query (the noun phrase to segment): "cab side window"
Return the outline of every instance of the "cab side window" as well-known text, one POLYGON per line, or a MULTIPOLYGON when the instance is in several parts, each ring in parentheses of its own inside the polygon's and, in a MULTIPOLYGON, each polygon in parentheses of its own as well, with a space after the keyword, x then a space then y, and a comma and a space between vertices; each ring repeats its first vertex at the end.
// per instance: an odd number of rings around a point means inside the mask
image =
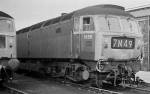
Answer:
POLYGON ((83 31, 94 31, 95 30, 93 18, 91 17, 83 17, 83 31))

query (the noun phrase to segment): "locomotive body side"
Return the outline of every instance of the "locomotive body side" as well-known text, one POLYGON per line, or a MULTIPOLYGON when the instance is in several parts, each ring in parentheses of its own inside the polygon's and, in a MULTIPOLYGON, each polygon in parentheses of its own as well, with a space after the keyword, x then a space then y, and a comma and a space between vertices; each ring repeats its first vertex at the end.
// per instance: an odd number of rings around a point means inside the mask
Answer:
POLYGON ((71 20, 66 20, 68 21, 61 22, 54 24, 53 24, 49 26, 42 27, 41 29, 29 32, 29 37, 30 35, 29 39, 30 43, 29 48, 30 53, 29 57, 34 58, 71 58, 71 31, 73 27, 72 24, 73 26, 73 21, 71 20))

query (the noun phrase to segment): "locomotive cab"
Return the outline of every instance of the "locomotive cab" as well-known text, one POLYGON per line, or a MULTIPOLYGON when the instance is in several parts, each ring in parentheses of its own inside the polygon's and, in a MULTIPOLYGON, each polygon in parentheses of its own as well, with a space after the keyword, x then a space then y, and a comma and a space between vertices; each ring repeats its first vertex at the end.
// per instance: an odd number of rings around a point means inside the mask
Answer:
POLYGON ((101 16, 102 17, 98 17, 97 22, 97 29, 96 44, 97 46, 95 47, 99 47, 97 43, 97 42, 101 41, 101 43, 102 47, 96 49, 101 49, 100 53, 97 53, 95 59, 102 58, 106 59, 110 58, 116 60, 125 60, 130 59, 137 58, 139 54, 142 47, 142 35, 140 31, 139 30, 137 22, 132 18, 118 17, 112 16, 107 17, 101 16))
POLYGON ((97 20, 97 33, 95 39, 95 60, 96 60, 100 59, 104 61, 110 61, 108 60, 115 61, 119 61, 124 62, 132 60, 135 60, 141 56, 142 48, 142 35, 140 31, 139 30, 138 25, 135 19, 132 18, 112 16, 107 17, 103 16, 99 16, 97 20), (100 44, 101 46, 101 47, 99 46, 100 44))
MULTIPOLYGON (((88 60, 93 60, 97 61, 97 64, 94 64, 94 61, 92 65, 90 62, 86 63, 91 67, 92 71, 97 71, 100 73, 106 73, 106 80, 110 80, 110 78, 114 78, 112 82, 116 84, 116 80, 118 77, 116 76, 124 76, 121 74, 125 74, 127 76, 131 76, 133 72, 134 73, 135 73, 140 70, 141 63, 141 59, 143 54, 143 45, 142 34, 140 31, 138 24, 136 20, 133 16, 129 15, 128 16, 119 14, 119 15, 114 13, 110 14, 103 14, 87 15, 87 14, 75 17, 74 20, 73 50, 74 56, 77 58, 88 60), (93 65, 97 65, 95 66, 91 66, 93 65)), ((118 9, 121 10, 123 9, 118 9)))
POLYGON ((141 60, 143 52, 142 35, 138 26, 138 24, 135 19, 131 17, 113 16, 98 16, 97 21, 97 33, 95 39, 95 58, 96 60, 100 59, 97 64, 97 65, 96 69, 100 72, 106 71, 110 71, 110 74, 107 75, 106 79, 109 80, 115 84, 119 81, 115 81, 119 78, 120 75, 120 81, 124 76, 127 81, 127 77, 130 77, 134 75, 134 74, 131 73, 135 73, 140 70, 141 63, 140 59, 141 60), (101 47, 99 45, 100 43, 101 47), (103 70, 102 68, 103 65, 103 70))

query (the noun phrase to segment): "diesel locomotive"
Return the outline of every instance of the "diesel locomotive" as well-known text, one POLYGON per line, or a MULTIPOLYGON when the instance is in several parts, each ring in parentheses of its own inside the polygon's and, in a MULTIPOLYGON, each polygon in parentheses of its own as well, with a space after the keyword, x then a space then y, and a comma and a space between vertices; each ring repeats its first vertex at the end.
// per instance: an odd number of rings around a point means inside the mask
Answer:
POLYGON ((19 64, 19 62, 16 58, 16 33, 14 23, 14 19, 9 15, 1 11, 0 12, 0 82, 9 81, 7 80, 12 80, 13 74, 13 73, 17 68, 19 64))
POLYGON ((17 51, 18 57, 21 62, 19 68, 25 70, 32 71, 36 71, 42 74, 48 74, 52 76, 59 77, 65 77, 72 80, 76 82, 88 80, 100 87, 105 83, 110 83, 114 85, 120 84, 123 80, 132 80, 136 72, 140 70, 141 64, 140 64, 143 57, 143 41, 142 34, 135 18, 131 15, 125 11, 124 7, 119 6, 115 5, 109 5, 100 5, 92 6, 77 10, 70 13, 62 13, 62 15, 53 19, 47 20, 28 27, 22 29, 17 32, 17 51))

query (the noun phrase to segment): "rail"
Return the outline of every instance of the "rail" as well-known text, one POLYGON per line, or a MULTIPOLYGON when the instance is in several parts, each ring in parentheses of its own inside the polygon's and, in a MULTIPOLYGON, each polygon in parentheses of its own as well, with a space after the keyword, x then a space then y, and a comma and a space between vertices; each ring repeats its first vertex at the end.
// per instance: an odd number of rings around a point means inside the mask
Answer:
POLYGON ((3 86, 8 90, 10 94, 30 94, 28 93, 27 93, 18 89, 10 87, 4 84, 3 86))

